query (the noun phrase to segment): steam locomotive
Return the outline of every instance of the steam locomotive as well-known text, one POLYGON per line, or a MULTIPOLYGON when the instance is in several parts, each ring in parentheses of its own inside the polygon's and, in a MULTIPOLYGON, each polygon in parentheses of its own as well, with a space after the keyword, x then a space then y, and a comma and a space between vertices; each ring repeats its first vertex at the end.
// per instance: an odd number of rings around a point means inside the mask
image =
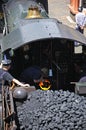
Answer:
MULTIPOLYGON (((82 34, 75 30, 65 25, 56 19, 54 18, 50 18, 48 14, 48 1, 46 0, 8 0, 10 1, 4 3, 2 7, 3 8, 4 18, 4 26, 2 42, 1 46, 2 56, 6 54, 7 56, 11 58, 12 62, 12 66, 11 73, 18 79, 22 71, 29 66, 37 65, 41 68, 47 70, 46 74, 48 78, 51 82, 51 90, 60 90, 60 89, 64 90, 75 91, 74 86, 75 85, 70 83, 73 82, 78 82, 80 78, 84 73, 86 68, 85 69, 86 61, 84 60, 86 57, 86 38, 82 34)), ((3 100, 3 105, 4 109, 6 106, 10 109, 7 113, 6 111, 4 117, 8 116, 5 121, 4 127, 3 130, 7 130, 4 128, 10 129, 8 130, 14 129, 15 125, 14 119, 12 122, 12 127, 10 122, 8 121, 13 118, 15 114, 14 113, 12 91, 7 90, 8 94, 3 100), (12 110, 12 113, 9 111, 12 110), (10 99, 10 103, 9 105, 9 101, 10 99)), ((29 91, 31 91, 35 90, 35 88, 31 88, 33 89, 29 91)), ((3 92, 4 94, 4 90, 3 88, 3 92)), ((16 127, 15 130, 17 129, 16 127)), ((3 111, 4 114, 4 110, 3 111)))

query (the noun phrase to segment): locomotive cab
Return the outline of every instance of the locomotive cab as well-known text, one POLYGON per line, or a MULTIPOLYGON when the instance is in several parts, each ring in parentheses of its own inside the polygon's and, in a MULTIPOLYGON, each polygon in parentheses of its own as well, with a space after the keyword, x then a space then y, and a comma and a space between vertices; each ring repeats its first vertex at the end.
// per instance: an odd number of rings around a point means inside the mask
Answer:
MULTIPOLYGON (((72 84, 72 82, 78 82, 81 77, 82 76, 84 75, 86 71, 85 68, 85 64, 86 64, 84 59, 86 58, 85 51, 86 53, 86 49, 85 45, 83 45, 75 46, 75 42, 68 39, 58 38, 54 38, 56 39, 45 39, 37 41, 31 42, 33 43, 28 43, 21 46, 14 50, 14 54, 12 58, 12 65, 11 72, 15 77, 19 79, 22 71, 27 68, 33 66, 37 66, 41 68, 45 74, 45 79, 48 79, 51 83, 51 88, 49 89, 57 90, 62 89, 64 90, 75 91, 75 84, 72 84), (76 50, 77 48, 81 50, 79 52, 76 50)), ((9 55, 9 49, 4 52, 5 53, 8 55, 9 55)), ((39 87, 36 89, 40 89, 40 85, 39 87)))

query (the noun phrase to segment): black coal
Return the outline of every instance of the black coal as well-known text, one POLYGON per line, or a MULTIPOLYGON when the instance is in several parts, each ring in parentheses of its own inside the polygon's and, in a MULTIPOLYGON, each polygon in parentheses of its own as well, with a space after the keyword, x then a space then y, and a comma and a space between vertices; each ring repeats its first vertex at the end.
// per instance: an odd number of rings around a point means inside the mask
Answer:
POLYGON ((26 100, 22 105, 17 107, 18 118, 20 126, 20 130, 86 130, 86 99, 84 96, 80 96, 72 92, 72 93, 68 91, 62 91, 64 90, 56 91, 49 90, 47 91, 38 90, 31 92, 28 96, 27 102, 26 100))

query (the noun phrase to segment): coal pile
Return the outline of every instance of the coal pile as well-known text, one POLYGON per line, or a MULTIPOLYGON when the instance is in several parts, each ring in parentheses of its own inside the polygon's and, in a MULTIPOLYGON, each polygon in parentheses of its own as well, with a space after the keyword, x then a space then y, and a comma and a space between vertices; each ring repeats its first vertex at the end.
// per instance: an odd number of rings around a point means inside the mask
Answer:
POLYGON ((86 130, 86 98, 82 96, 80 96, 72 92, 72 93, 68 91, 62 91, 64 90, 56 91, 49 90, 47 91, 38 90, 31 92, 28 96, 27 102, 26 100, 22 105, 17 107, 18 117, 20 126, 20 130, 86 130))

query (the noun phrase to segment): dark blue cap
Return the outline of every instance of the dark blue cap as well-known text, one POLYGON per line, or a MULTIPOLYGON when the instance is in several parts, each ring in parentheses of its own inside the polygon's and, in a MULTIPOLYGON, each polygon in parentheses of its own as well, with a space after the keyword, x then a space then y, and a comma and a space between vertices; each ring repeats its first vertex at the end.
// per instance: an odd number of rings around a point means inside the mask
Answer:
POLYGON ((37 80, 41 78, 42 74, 42 72, 40 68, 36 66, 32 67, 30 67, 24 70, 23 75, 25 76, 26 74, 29 79, 37 80))
POLYGON ((11 64, 11 60, 6 57, 8 56, 4 55, 4 57, 1 63, 3 63, 1 64, 6 66, 11 64))

